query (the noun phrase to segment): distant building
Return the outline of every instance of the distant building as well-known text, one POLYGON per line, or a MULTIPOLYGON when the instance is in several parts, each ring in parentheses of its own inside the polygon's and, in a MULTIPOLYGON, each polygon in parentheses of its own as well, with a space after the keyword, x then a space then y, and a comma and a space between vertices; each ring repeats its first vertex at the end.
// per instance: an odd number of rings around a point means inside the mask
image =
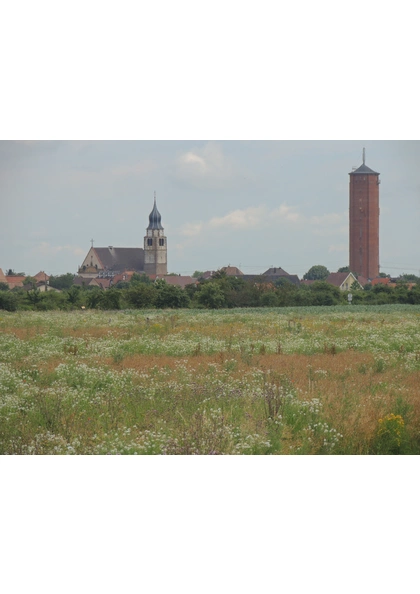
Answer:
POLYGON ((144 240, 144 248, 125 248, 109 246, 105 247, 92 247, 78 270, 78 275, 84 279, 105 278, 112 278, 127 271, 132 271, 138 273, 167 275, 167 241, 161 221, 161 216, 157 208, 155 196, 153 209, 149 217, 149 223, 144 240))
MULTIPOLYGON (((281 267, 277 268, 271 268, 262 274, 245 274, 236 267, 230 266, 220 269, 225 272, 227 276, 232 276, 247 281, 257 283, 262 283, 274 285, 282 278, 299 287, 300 281, 297 275, 291 275, 282 269, 281 267)), ((215 273, 207 272, 202 276, 205 278, 211 278, 215 273)))
POLYGON ((43 282, 48 284, 50 278, 51 277, 44 272, 45 271, 40 271, 32 278, 34 278, 38 281, 36 282, 43 282))
POLYGON ((169 275, 162 276, 156 275, 150 275, 150 279, 155 281, 160 280, 164 280, 167 284, 182 287, 180 288, 185 288, 185 286, 193 284, 198 284, 198 280, 189 276, 174 275, 169 275))
POLYGON ((379 196, 380 174, 367 167, 365 163, 365 150, 363 150, 363 164, 357 169, 350 173, 350 210, 349 214, 350 232, 350 269, 356 274, 371 280, 379 276, 379 196))
POLYGON ((240 276, 244 276, 243 273, 239 268, 235 267, 228 265, 230 266, 224 267, 220 270, 225 273, 228 276, 232 276, 236 277, 240 276))
POLYGON ((15 276, 7 275, 5 278, 10 290, 12 290, 15 288, 21 288, 24 286, 25 276, 15 276))
POLYGON ((344 272, 342 273, 338 272, 336 273, 331 273, 326 280, 326 282, 337 287, 342 291, 350 291, 355 282, 362 290, 363 287, 353 273, 344 272))

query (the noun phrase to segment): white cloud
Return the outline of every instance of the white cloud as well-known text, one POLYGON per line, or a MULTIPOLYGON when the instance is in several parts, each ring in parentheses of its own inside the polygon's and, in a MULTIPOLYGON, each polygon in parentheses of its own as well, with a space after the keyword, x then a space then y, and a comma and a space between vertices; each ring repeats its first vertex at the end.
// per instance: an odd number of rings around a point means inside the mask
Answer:
POLYGON ((221 182, 225 183, 241 175, 232 160, 224 154, 221 145, 211 140, 202 147, 194 149, 180 155, 176 162, 176 173, 177 177, 195 185, 200 185, 204 183, 207 185, 217 185, 221 182))
POLYGON ((186 223, 181 230, 181 235, 192 237, 197 236, 201 232, 203 228, 203 224, 201 222, 198 222, 194 223, 186 223))
POLYGON ((299 213, 295 212, 294 207, 290 207, 283 203, 281 206, 273 210, 270 214, 270 219, 277 219, 284 220, 292 222, 296 222, 301 218, 299 213))
POLYGON ((214 217, 209 222, 209 227, 229 227, 233 229, 255 229, 261 226, 267 214, 267 210, 265 206, 261 206, 259 207, 252 207, 242 210, 236 210, 222 217, 214 217))
POLYGON ((209 226, 214 227, 229 227, 233 229, 254 229, 272 226, 280 221, 297 222, 300 218, 299 213, 295 212, 293 208, 284 204, 270 212, 266 206, 252 207, 245 209, 240 209, 233 211, 222 217, 215 217, 210 220, 209 226))

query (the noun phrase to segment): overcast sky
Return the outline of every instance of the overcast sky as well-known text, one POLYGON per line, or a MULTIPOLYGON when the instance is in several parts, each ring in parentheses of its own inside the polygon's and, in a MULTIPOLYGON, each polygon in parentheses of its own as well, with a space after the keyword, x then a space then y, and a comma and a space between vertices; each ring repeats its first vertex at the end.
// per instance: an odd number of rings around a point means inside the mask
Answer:
POLYGON ((91 238, 96 246, 142 247, 155 190, 168 242, 168 267, 170 272, 190 274, 197 270, 217 269, 228 264, 238 266, 246 273, 261 273, 273 264, 301 277, 313 264, 324 264, 332 271, 348 264, 348 203, 349 171, 362 163, 362 148, 366 146, 368 166, 381 173, 380 202, 380 259, 382 270, 397 274, 404 271, 420 274, 420 141, 215 141, 199 140, 177 141, 85 141, 1 141, 0 146, 0 214, 2 225, 0 240, 0 267, 33 274, 42 269, 51 274, 75 272, 89 250, 91 238))

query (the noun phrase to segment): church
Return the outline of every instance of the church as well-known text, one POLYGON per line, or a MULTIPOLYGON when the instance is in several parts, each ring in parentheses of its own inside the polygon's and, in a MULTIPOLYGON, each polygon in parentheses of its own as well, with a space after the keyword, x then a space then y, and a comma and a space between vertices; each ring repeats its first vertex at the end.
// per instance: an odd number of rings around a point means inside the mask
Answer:
POLYGON ((153 209, 149 216, 149 224, 146 231, 143 248, 105 247, 94 247, 92 242, 92 246, 78 271, 78 276, 85 279, 104 278, 111 278, 126 271, 130 271, 148 275, 163 276, 167 275, 167 241, 161 221, 161 216, 157 208, 155 192, 153 209))

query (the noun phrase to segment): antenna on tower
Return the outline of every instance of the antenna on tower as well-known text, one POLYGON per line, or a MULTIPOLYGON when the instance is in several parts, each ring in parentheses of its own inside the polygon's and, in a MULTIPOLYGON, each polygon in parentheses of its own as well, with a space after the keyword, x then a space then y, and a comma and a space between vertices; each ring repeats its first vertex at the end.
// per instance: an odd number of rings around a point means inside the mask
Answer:
POLYGON ((154 202, 156 205, 156 191, 154 191, 154 202))
POLYGON ((363 165, 365 165, 366 155, 366 150, 367 149, 363 148, 363 165))

